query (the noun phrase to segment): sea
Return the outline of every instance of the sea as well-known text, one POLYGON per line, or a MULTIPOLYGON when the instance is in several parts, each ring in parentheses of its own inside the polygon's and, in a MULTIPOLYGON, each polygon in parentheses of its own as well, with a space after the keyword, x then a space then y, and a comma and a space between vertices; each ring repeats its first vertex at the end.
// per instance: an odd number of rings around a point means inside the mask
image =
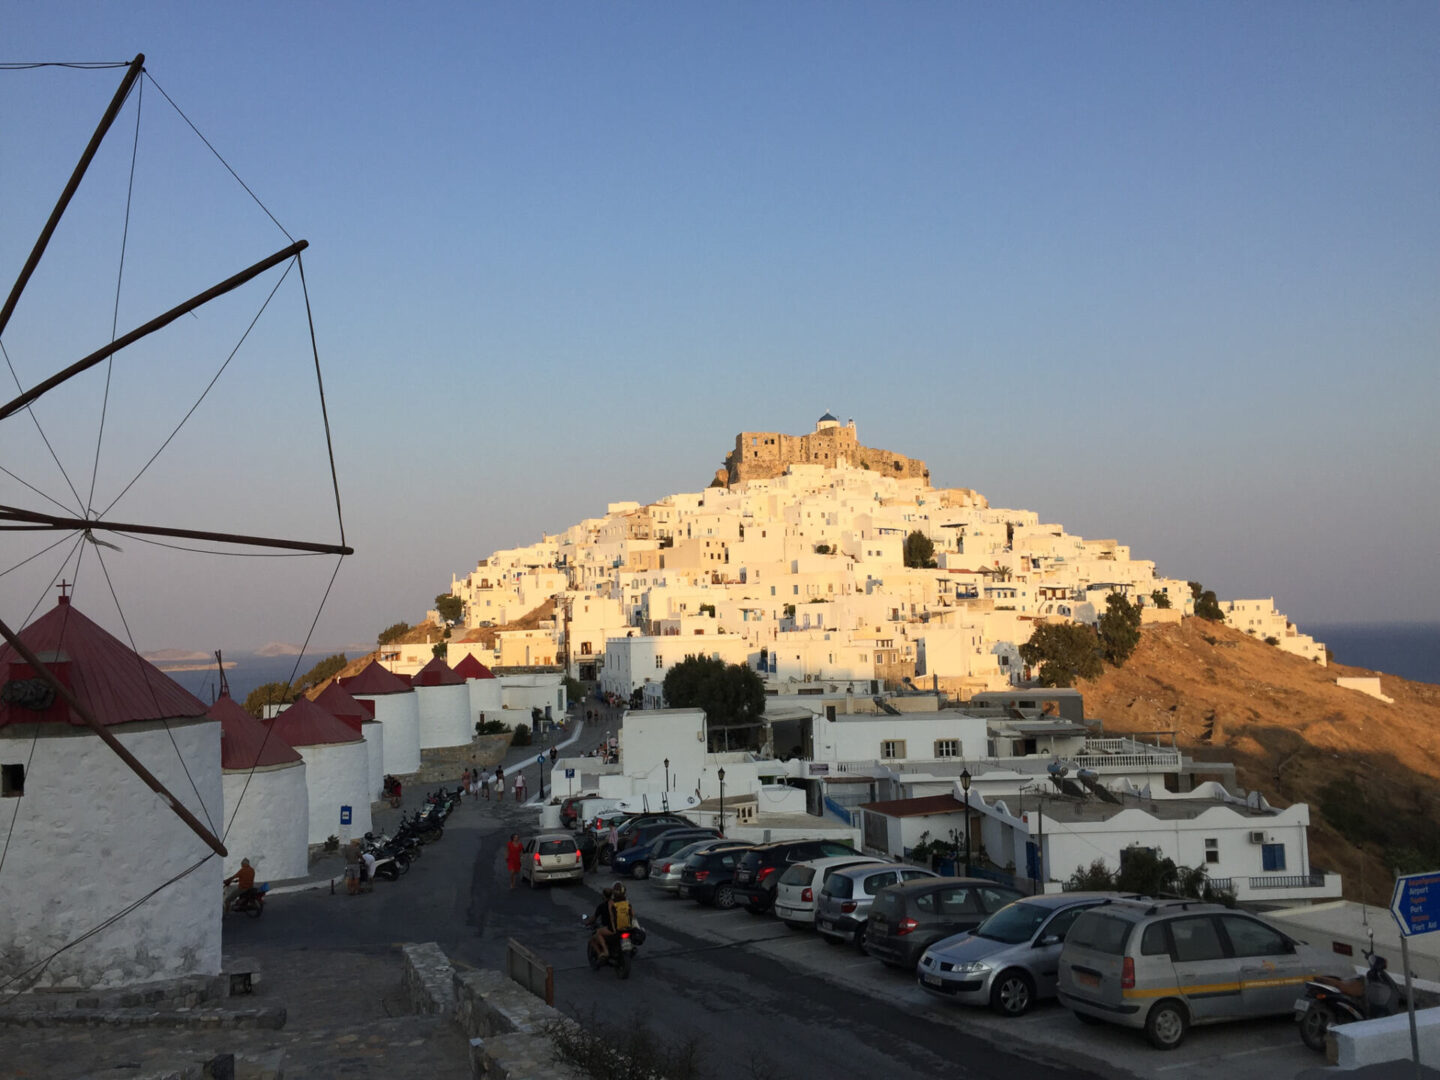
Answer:
POLYGON ((1300 624, 1299 628, 1325 644, 1337 663, 1369 669, 1413 680, 1440 684, 1440 623, 1395 623, 1391 624, 1300 624))
MULTIPOLYGON (((298 659, 294 656, 267 656, 226 652, 226 662, 234 661, 234 666, 226 668, 226 676, 232 700, 242 703, 253 689, 270 682, 289 681, 304 674, 334 652, 309 653, 298 659)), ((198 670, 166 670, 169 676, 207 705, 212 703, 219 694, 218 668, 213 662, 198 670)), ((162 663, 158 665, 163 670, 172 666, 162 663)), ((359 654, 346 653, 352 660, 359 654)))

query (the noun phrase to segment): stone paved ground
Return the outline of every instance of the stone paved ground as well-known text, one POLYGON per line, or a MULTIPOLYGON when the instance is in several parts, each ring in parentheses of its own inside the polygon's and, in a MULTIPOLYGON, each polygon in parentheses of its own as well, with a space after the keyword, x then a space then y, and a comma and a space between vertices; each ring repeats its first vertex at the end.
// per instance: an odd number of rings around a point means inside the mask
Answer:
POLYGON ((390 1080, 443 1080, 470 1076, 467 1043, 454 1025, 435 1018, 409 1015, 402 991, 402 961, 398 948, 343 950, 246 949, 259 963, 263 978, 253 995, 230 1000, 248 1006, 284 1005, 288 1020, 283 1030, 198 1030, 191 1028, 0 1028, 0 1077, 55 1080, 150 1078, 228 1052, 257 1061, 280 1052, 286 1080, 318 1080, 325 1077, 383 1078, 390 1080))

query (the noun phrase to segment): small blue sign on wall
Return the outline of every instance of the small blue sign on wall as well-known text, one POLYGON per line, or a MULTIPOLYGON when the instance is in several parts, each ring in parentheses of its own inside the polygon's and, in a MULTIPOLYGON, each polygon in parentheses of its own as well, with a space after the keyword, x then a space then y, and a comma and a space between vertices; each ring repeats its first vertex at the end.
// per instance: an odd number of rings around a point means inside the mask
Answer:
POLYGON ((565 771, 565 775, 567 779, 573 779, 575 775, 575 770, 572 768, 566 768, 565 771))
POLYGON ((340 825, 347 826, 352 823, 352 807, 348 805, 343 805, 340 809, 340 825))

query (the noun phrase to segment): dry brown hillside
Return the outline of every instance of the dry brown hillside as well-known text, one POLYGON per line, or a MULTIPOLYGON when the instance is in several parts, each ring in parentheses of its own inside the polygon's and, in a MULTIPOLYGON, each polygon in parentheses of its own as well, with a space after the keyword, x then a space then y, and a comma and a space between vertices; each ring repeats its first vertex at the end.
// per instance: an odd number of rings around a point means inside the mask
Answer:
POLYGON ((1335 664, 1322 668, 1223 625, 1188 617, 1181 625, 1146 628, 1136 654, 1120 669, 1109 669, 1098 679, 1081 683, 1088 716, 1103 718, 1107 733, 1177 732, 1181 748, 1198 759, 1233 761, 1241 786, 1261 792, 1275 806, 1305 801, 1311 808, 1311 864, 1343 874, 1346 897, 1360 899, 1369 901, 1388 904, 1394 866, 1415 871, 1440 867, 1440 686, 1335 664), (1395 700, 1393 705, 1336 685, 1337 676, 1381 674, 1382 692, 1395 700))
MULTIPOLYGON (((555 604, 553 599, 547 599, 544 603, 513 622, 499 626, 452 632, 454 642, 482 642, 489 650, 495 647, 495 635, 500 631, 535 629, 544 621, 555 618, 555 604)), ((432 623, 422 622, 397 638, 394 644, 437 643, 442 640, 443 631, 432 623)), ((333 677, 343 679, 357 674, 379 656, 378 650, 373 650, 350 661, 333 677)), ((325 680, 306 694, 313 700, 329 685, 330 680, 325 680)))

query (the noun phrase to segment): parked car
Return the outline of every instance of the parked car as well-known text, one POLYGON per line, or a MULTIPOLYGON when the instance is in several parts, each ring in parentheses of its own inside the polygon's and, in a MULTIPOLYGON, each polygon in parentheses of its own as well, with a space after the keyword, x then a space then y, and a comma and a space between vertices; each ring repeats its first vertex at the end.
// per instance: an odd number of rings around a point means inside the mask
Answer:
POLYGON ((778 880, 774 904, 775 914, 791 929, 813 929, 815 914, 815 896, 822 888, 825 881, 834 871, 859 864, 883 865, 880 860, 867 856, 842 855, 826 857, 793 864, 782 873, 778 880))
POLYGON ((678 895, 724 909, 732 908, 738 903, 733 884, 735 868, 743 854, 750 849, 746 844, 713 848, 693 854, 687 858, 678 889, 678 895))
POLYGON ((1076 892, 1039 895, 1014 901, 988 917, 974 929, 939 941, 924 952, 916 969, 919 985, 930 993, 970 1005, 987 1005, 1006 1017, 1026 1014, 1037 999, 1054 998, 1060 953, 1067 932, 1081 913, 1118 894, 1076 892))
POLYGON ((529 838, 522 849, 520 877, 535 888, 541 883, 568 880, 582 880, 584 872, 582 854, 574 836, 567 832, 548 832, 529 838))
POLYGON ((634 814, 619 824, 617 831, 617 849, 622 852, 642 838, 648 839, 668 828, 686 827, 697 828, 697 823, 681 814, 665 811, 634 814))
POLYGON ((716 837, 692 842, 665 857, 657 857, 652 864, 650 879, 652 886, 668 892, 678 892, 686 860, 690 855, 722 846, 735 846, 735 842, 722 837, 716 837))
POLYGON ((736 897, 752 914, 762 914, 772 907, 779 876, 792 864, 822 857, 844 855, 861 856, 859 852, 848 844, 832 840, 802 839, 778 841, 755 846, 746 854, 737 867, 733 883, 736 897))
POLYGON ((687 845, 698 839, 719 837, 714 830, 695 827, 666 827, 647 838, 642 838, 632 845, 612 854, 611 863, 612 873, 626 874, 638 880, 642 880, 648 877, 655 859, 687 845))
POLYGON ((1102 904, 1082 913, 1068 933, 1059 959, 1058 994, 1061 1003, 1086 1022, 1105 1021, 1143 1030, 1152 1046, 1167 1050, 1179 1047, 1192 1025, 1272 1015, 1290 1016, 1306 982, 1319 974, 1342 974, 1342 967, 1327 954, 1291 937, 1256 916, 1208 903, 1124 899, 1102 904))
POLYGON ((815 901, 815 929, 830 944, 849 942, 863 952, 869 910, 875 895, 881 889, 901 882, 938 877, 933 871, 917 867, 891 863, 879 867, 865 866, 848 867, 830 874, 815 901))
POLYGON ((583 867, 587 871, 594 870, 599 863, 599 844, 595 836, 590 830, 580 829, 571 833, 575 840, 582 856, 583 867))
POLYGON ((695 821, 678 814, 665 813, 639 815, 624 822, 617 831, 618 850, 621 854, 633 846, 646 843, 665 832, 679 828, 696 829, 700 828, 695 821))
POLYGON ((931 880, 902 883, 881 889, 871 906, 866 934, 866 951, 887 965, 913 971, 925 950, 940 940, 964 930, 973 929, 988 916, 1024 895, 1020 890, 980 878, 938 878, 931 880))
POLYGON ((581 804, 586 800, 597 798, 597 794, 592 792, 579 795, 569 796, 562 800, 560 807, 560 822, 563 828, 576 829, 581 820, 580 813, 581 804))

